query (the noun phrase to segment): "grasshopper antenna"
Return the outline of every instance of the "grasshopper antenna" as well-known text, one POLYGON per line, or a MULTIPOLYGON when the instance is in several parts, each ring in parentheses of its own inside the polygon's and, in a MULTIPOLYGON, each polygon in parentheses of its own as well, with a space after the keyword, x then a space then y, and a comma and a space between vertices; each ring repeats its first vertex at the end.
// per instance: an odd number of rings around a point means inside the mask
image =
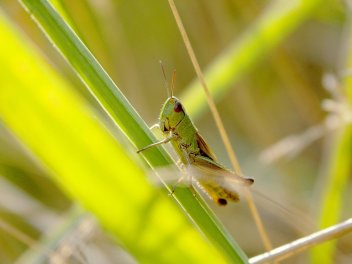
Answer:
POLYGON ((162 72, 164 79, 164 85, 167 91, 169 99, 171 96, 172 98, 173 93, 171 90, 171 93, 168 85, 166 76, 163 64, 161 60, 159 61, 162 72))
POLYGON ((176 76, 176 70, 174 70, 173 73, 172 77, 171 90, 171 97, 173 97, 173 91, 175 86, 176 76))

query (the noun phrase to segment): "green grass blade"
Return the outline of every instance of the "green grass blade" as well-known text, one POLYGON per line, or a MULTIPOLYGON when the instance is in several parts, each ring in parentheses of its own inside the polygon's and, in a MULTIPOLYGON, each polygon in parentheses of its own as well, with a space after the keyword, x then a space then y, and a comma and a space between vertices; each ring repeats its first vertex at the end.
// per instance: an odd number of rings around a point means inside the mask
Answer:
MULTIPOLYGON (((92 55, 48 2, 43 0, 37 1, 23 0, 22 2, 32 16, 44 30, 50 39, 72 66, 90 90, 97 98, 102 106, 127 136, 137 149, 146 146, 155 140, 149 129, 127 100, 92 55)), ((235 241, 230 237, 214 215, 204 203, 199 203, 194 197, 190 190, 186 189, 181 191, 177 191, 175 195, 177 200, 185 210, 190 218, 197 224, 199 228, 211 242, 215 244, 232 262, 246 262, 247 258, 235 241)), ((160 149, 154 148, 144 154, 146 159, 152 167, 169 165, 171 161, 167 153, 160 149)))
POLYGON ((3 39, 0 51, 0 119, 27 147, 47 169, 64 191, 82 203, 86 209, 93 212, 103 226, 111 232, 139 261, 147 263, 205 263, 209 261, 213 263, 225 263, 223 255, 205 240, 171 200, 147 180, 144 172, 123 146, 116 141, 94 116, 94 114, 82 98, 78 96, 68 84, 64 81, 39 57, 34 48, 29 45, 26 39, 20 37, 0 15, 0 32, 3 39))
MULTIPOLYGON (((333 140, 331 143, 331 151, 329 154, 327 172, 327 177, 321 196, 321 200, 319 203, 321 206, 318 222, 318 226, 321 228, 325 228, 340 222, 343 211, 344 203, 344 198, 350 178, 352 170, 352 123, 347 123, 341 127, 334 136, 333 140)), ((336 250, 336 241, 331 241, 313 249, 311 255, 312 263, 334 263, 334 257, 336 250)), ((352 76, 348 76, 343 79, 342 85, 345 97, 342 100, 346 100, 338 103, 346 103, 346 109, 352 109, 352 76)), ((349 44, 345 46, 349 48, 347 57, 346 59, 345 68, 350 69, 352 65, 352 50, 349 44)), ((351 21, 348 26, 348 39, 347 43, 351 44, 352 40, 351 21)), ((351 112, 341 113, 342 114, 351 115, 351 112)))
MULTIPOLYGON (((226 93, 243 74, 247 72, 265 55, 307 19, 323 1, 321 0, 302 0, 298 1, 291 1, 289 5, 287 1, 275 1, 263 14, 238 40, 236 39, 226 50, 225 49, 205 71, 205 78, 210 91, 215 100, 220 100, 226 93)), ((207 102, 201 86, 198 80, 194 80, 186 89, 181 98, 192 118, 198 118, 207 107, 207 102)))
MULTIPOLYGON (((65 215, 65 217, 57 224, 48 231, 45 236, 40 238, 36 247, 31 247, 16 260, 16 264, 29 264, 27 263, 35 264, 48 263, 48 252, 53 253, 58 253, 58 251, 54 252, 57 248, 64 245, 68 237, 72 236, 77 235, 77 231, 82 222, 92 217, 85 211, 81 207, 73 206, 65 215)), ((51 258, 53 255, 51 253, 51 258)), ((89 234, 85 234, 86 236, 89 234)))
MULTIPOLYGON (((341 215, 343 207, 343 197, 345 193, 351 171, 352 149, 352 124, 341 129, 332 143, 333 144, 333 148, 330 154, 330 158, 328 170, 328 180, 325 184, 325 187, 322 193, 321 210, 318 224, 320 228, 325 228, 335 224, 341 221, 341 215)), ((334 254, 336 247, 336 241, 332 241, 316 247, 312 251, 312 263, 334 263, 334 254)))

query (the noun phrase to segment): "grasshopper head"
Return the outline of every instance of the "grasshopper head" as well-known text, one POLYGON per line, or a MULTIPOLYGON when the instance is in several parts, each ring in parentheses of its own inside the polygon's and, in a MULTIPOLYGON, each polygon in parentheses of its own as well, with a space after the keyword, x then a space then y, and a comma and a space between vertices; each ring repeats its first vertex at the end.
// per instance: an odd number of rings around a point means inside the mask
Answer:
POLYGON ((162 132, 166 133, 175 129, 180 122, 182 121, 185 116, 185 112, 183 107, 181 103, 177 98, 172 96, 172 97, 168 98, 164 104, 162 108, 161 113, 159 119, 159 125, 162 132))

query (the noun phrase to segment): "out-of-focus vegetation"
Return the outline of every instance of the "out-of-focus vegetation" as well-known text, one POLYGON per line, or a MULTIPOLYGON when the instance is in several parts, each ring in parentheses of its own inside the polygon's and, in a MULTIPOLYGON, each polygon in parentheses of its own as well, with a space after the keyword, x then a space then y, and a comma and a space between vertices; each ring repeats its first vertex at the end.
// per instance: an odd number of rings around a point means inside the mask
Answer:
MULTIPOLYGON (((255 178, 254 188, 257 205, 274 247, 278 246, 352 216, 351 198, 352 142, 351 31, 351 1, 262 1, 208 0, 204 1, 180 1, 176 3, 201 65, 205 69, 222 117, 245 174, 255 178)), ((123 138, 75 73, 17 1, 0 0, 1 14, 11 21, 14 34, 23 35, 22 44, 35 53, 38 48, 59 77, 51 77, 45 72, 34 81, 25 74, 31 74, 30 61, 22 65, 16 50, 7 48, 9 38, 1 31, 0 97, 12 93, 13 102, 1 102, 0 127, 0 263, 27 263, 31 259, 45 262, 47 252, 57 253, 56 258, 65 257, 64 245, 73 251, 63 261, 77 263, 121 263, 134 262, 133 258, 113 243, 108 232, 101 232, 98 224, 75 207, 77 197, 85 205, 82 195, 77 193, 85 179, 59 179, 51 178, 59 168, 74 174, 81 164, 99 188, 104 170, 118 174, 122 163, 116 159, 116 168, 106 167, 113 163, 114 144, 110 138, 100 142, 98 123, 103 123, 115 138, 123 138), (47 139, 44 132, 47 125, 43 120, 43 138, 30 138, 33 120, 17 115, 27 103, 34 102, 29 95, 20 93, 21 89, 39 83, 44 94, 46 81, 61 79, 77 93, 80 105, 86 103, 92 108, 75 121, 81 126, 72 126, 82 138, 66 137, 73 142, 56 142, 49 130, 47 139), (77 153, 77 160, 65 160, 64 149, 75 144, 91 146, 82 157, 77 153), (56 165, 45 163, 47 154, 59 159, 56 165), (95 163, 100 163, 102 175, 96 175, 92 169, 95 163), (71 188, 62 190, 67 181, 72 181, 71 188), (82 218, 90 221, 86 230, 82 218), (17 87, 18 95, 14 91, 9 82, 17 87), (57 248, 58 239, 64 242, 57 248), (91 126, 84 126, 85 118, 91 126), (43 144, 30 144, 36 140, 43 144)), ((83 0, 79 1, 55 0, 54 4, 144 120, 151 125, 156 122, 160 108, 167 95, 158 62, 162 60, 169 75, 173 69, 177 69, 176 96, 184 99, 197 127, 223 163, 230 165, 217 131, 195 79, 195 74, 166 1, 153 1, 83 0)), ((209 205, 222 221, 229 232, 249 257, 265 251, 245 201, 219 209, 209 200, 209 205)), ((108 231, 116 222, 109 215, 128 214, 133 210, 134 196, 148 196, 149 189, 139 190, 142 178, 130 183, 130 192, 126 197, 125 206, 131 205, 131 211, 125 214, 114 200, 126 186, 114 193, 106 185, 106 192, 96 193, 94 186, 86 189, 85 200, 96 201, 97 208, 90 208, 108 231)), ((349 263, 352 259, 352 236, 350 235, 289 259, 286 263, 349 263)), ((182 241, 180 233, 172 234, 154 254, 166 256, 173 240, 181 251, 190 243, 190 252, 210 246, 196 235, 188 223, 184 222, 191 234, 182 241)), ((47 101, 40 102, 61 111, 52 113, 58 117, 67 116, 67 124, 77 113, 65 113, 66 104, 58 108, 48 92, 47 101)), ((164 230, 183 221, 169 213, 155 222, 164 230)), ((111 232, 119 237, 126 248, 134 248, 124 239, 134 239, 127 233, 111 232)), ((145 222, 138 227, 156 237, 162 235, 145 222)), ((27 105, 29 115, 36 112, 40 116, 42 104, 27 105)), ((122 143, 128 151, 123 156, 135 151, 127 141, 122 143)), ((145 209, 150 218, 159 216, 145 209)), ((166 193, 161 203, 169 204, 166 193)), ((138 261, 143 257, 132 251, 138 261)), ((144 213, 138 212, 135 217, 141 217, 144 213)), ((208 255, 216 258, 216 251, 208 255)), ((130 218, 131 222, 144 221, 130 218)), ((123 231, 124 223, 118 222, 123 231)), ((41 118, 49 118, 43 112, 41 118)), ((190 259, 198 259, 190 254, 190 259)))

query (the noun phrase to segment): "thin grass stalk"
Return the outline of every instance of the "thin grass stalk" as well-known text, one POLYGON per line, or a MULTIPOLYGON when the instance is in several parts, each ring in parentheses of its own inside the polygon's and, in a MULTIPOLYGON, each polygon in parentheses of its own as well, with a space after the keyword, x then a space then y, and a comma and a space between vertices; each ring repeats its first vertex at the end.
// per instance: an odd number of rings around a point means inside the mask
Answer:
MULTIPOLYGON (((203 74, 189 39, 188 36, 173 0, 168 0, 172 11, 181 34, 186 47, 188 53, 190 57, 196 73, 198 77, 204 91, 206 95, 207 101, 219 132, 227 153, 230 158, 233 167, 236 174, 242 175, 241 170, 227 133, 219 113, 217 109, 214 101, 210 93, 203 74)), ((266 231, 249 189, 246 189, 245 193, 250 210, 252 214, 265 248, 268 250, 273 249, 268 235, 266 231)))

